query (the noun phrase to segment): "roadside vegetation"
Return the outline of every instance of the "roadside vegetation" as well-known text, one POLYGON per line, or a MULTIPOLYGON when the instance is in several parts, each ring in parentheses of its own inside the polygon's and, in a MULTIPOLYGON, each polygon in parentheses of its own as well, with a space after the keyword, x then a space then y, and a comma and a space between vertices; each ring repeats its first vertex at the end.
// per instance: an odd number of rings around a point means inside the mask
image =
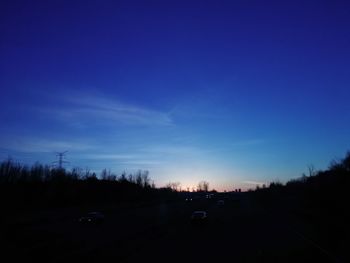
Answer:
POLYGON ((344 158, 338 161, 332 161, 327 170, 323 171, 316 171, 312 165, 308 167, 308 174, 303 174, 300 178, 289 181, 285 184, 277 182, 273 182, 267 187, 257 187, 254 193, 260 203, 267 206, 282 206, 300 213, 310 214, 311 213, 341 214, 346 216, 349 209, 348 202, 350 195, 349 189, 350 179, 350 152, 348 152, 344 158))
POLYGON ((156 188, 147 171, 140 170, 132 174, 123 173, 120 175, 116 175, 105 169, 99 174, 78 168, 74 168, 70 170, 55 168, 37 163, 31 166, 23 165, 10 159, 0 162, 0 204, 2 209, 11 210, 25 209, 23 210, 46 208, 63 207, 80 205, 101 204, 111 204, 152 203, 162 201, 169 201, 177 198, 176 193, 167 188, 156 188))
POLYGON ((300 222, 296 229, 307 228, 308 235, 313 237, 311 240, 322 247, 326 247, 330 249, 334 255, 345 255, 347 250, 347 245, 350 241, 350 205, 349 207, 350 193, 349 189, 350 181, 350 152, 348 152, 344 158, 340 160, 331 162, 327 170, 321 171, 315 171, 314 167, 310 166, 308 170, 308 174, 303 174, 299 179, 291 180, 285 184, 274 182, 266 187, 259 187, 254 191, 251 192, 258 206, 264 208, 275 216, 282 220, 300 222))

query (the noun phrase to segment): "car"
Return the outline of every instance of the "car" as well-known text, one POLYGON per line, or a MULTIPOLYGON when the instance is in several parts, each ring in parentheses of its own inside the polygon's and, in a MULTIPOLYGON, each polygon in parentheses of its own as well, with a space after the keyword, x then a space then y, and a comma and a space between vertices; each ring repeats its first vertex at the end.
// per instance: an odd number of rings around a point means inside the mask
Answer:
POLYGON ((185 199, 186 202, 190 202, 194 200, 190 197, 189 197, 185 199))
POLYGON ((207 212, 205 211, 194 211, 191 216, 191 221, 194 222, 205 222, 207 219, 207 212))
POLYGON ((96 223, 100 223, 104 221, 105 217, 101 212, 91 212, 83 216, 78 219, 79 223, 91 223, 89 224, 96 223))
POLYGON ((224 200, 218 200, 217 203, 219 205, 224 205, 225 201, 224 203, 224 200))

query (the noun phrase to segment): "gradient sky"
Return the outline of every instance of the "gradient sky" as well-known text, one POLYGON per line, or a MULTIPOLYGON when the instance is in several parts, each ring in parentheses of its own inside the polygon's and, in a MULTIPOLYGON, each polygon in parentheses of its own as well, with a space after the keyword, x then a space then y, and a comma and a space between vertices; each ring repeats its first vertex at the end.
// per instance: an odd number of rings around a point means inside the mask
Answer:
POLYGON ((200 180, 208 180, 211 188, 231 190, 236 187, 247 188, 274 180, 284 181, 301 176, 311 163, 318 169, 326 169, 332 159, 343 157, 350 146, 350 5, 347 1, 112 1, 10 1, 0 3, 0 74, 1 99, 0 124, 0 159, 9 156, 27 165, 38 161, 49 164, 56 159, 54 151, 67 151, 68 168, 77 166, 98 171, 106 167, 117 173, 147 168, 158 187, 170 181, 180 181, 183 188, 195 186, 200 180))

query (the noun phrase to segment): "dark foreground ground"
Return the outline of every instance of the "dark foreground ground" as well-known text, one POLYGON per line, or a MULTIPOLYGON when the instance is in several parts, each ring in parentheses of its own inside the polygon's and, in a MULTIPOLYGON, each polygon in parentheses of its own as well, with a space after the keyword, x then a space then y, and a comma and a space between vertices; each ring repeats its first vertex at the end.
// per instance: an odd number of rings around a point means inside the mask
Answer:
POLYGON ((333 262, 346 262, 345 258, 336 251, 314 238, 315 234, 309 226, 300 219, 283 215, 274 211, 267 211, 255 205, 248 194, 238 194, 226 197, 225 204, 221 207, 214 199, 198 200, 191 202, 182 201, 158 205, 128 208, 114 207, 94 207, 82 209, 66 209, 23 215, 8 214, 2 218, 1 239, 2 243, 1 248, 1 262, 15 262, 19 260, 23 262, 178 262, 333 262), (106 216, 105 222, 98 225, 80 225, 76 220, 84 211, 97 210, 103 212, 106 216), (206 210, 209 218, 205 224, 191 224, 190 215, 195 210, 206 210))

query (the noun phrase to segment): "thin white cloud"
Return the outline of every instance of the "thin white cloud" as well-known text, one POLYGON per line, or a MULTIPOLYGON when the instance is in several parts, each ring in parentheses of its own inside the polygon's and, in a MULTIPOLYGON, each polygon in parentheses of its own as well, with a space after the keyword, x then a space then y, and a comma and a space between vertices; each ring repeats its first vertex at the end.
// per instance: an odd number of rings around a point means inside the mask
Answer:
POLYGON ((116 125, 120 124, 135 125, 159 125, 166 126, 173 125, 173 122, 169 115, 169 114, 143 107, 135 105, 124 103, 100 96, 80 95, 82 96, 75 96, 63 98, 62 101, 65 104, 56 108, 52 107, 49 109, 39 109, 42 111, 53 115, 62 121, 69 122, 73 125, 80 126, 84 124, 99 123, 116 125))
POLYGON ((252 146, 264 144, 266 141, 262 139, 251 139, 249 140, 244 140, 235 142, 230 145, 232 146, 252 146))
POLYGON ((7 139, 0 142, 2 148, 8 149, 13 151, 33 153, 46 152, 63 151, 67 150, 82 151, 87 150, 92 148, 89 144, 77 142, 70 141, 42 139, 25 137, 12 137, 7 139))
POLYGON ((121 164, 126 165, 145 165, 149 166, 160 165, 164 164, 164 161, 147 160, 136 160, 132 161, 122 161, 121 164))
POLYGON ((138 157, 138 156, 130 154, 107 154, 103 153, 101 154, 88 154, 80 155, 81 157, 89 159, 94 159, 101 160, 99 159, 112 160, 117 160, 134 159, 138 157))
POLYGON ((119 165, 149 165, 147 166, 154 165, 159 165, 164 163, 164 161, 156 160, 151 156, 143 154, 119 154, 98 153, 94 154, 83 154, 79 155, 79 159, 94 160, 92 161, 105 162, 103 161, 111 162, 111 161, 116 163, 119 165))
POLYGON ((185 155, 190 154, 194 155, 196 154, 203 153, 203 150, 201 150, 197 148, 189 146, 171 145, 160 145, 158 146, 154 146, 146 147, 139 150, 142 152, 153 154, 172 155, 185 155))
POLYGON ((207 104, 202 102, 200 103, 197 101, 196 103, 193 99, 192 101, 185 103, 176 105, 168 112, 169 116, 188 119, 225 119, 227 118, 227 114, 213 107, 212 102, 208 103, 207 104))
POLYGON ((241 183, 251 185, 256 185, 261 186, 265 184, 266 185, 268 184, 266 182, 256 181, 251 181, 247 180, 249 181, 244 181, 241 183))

